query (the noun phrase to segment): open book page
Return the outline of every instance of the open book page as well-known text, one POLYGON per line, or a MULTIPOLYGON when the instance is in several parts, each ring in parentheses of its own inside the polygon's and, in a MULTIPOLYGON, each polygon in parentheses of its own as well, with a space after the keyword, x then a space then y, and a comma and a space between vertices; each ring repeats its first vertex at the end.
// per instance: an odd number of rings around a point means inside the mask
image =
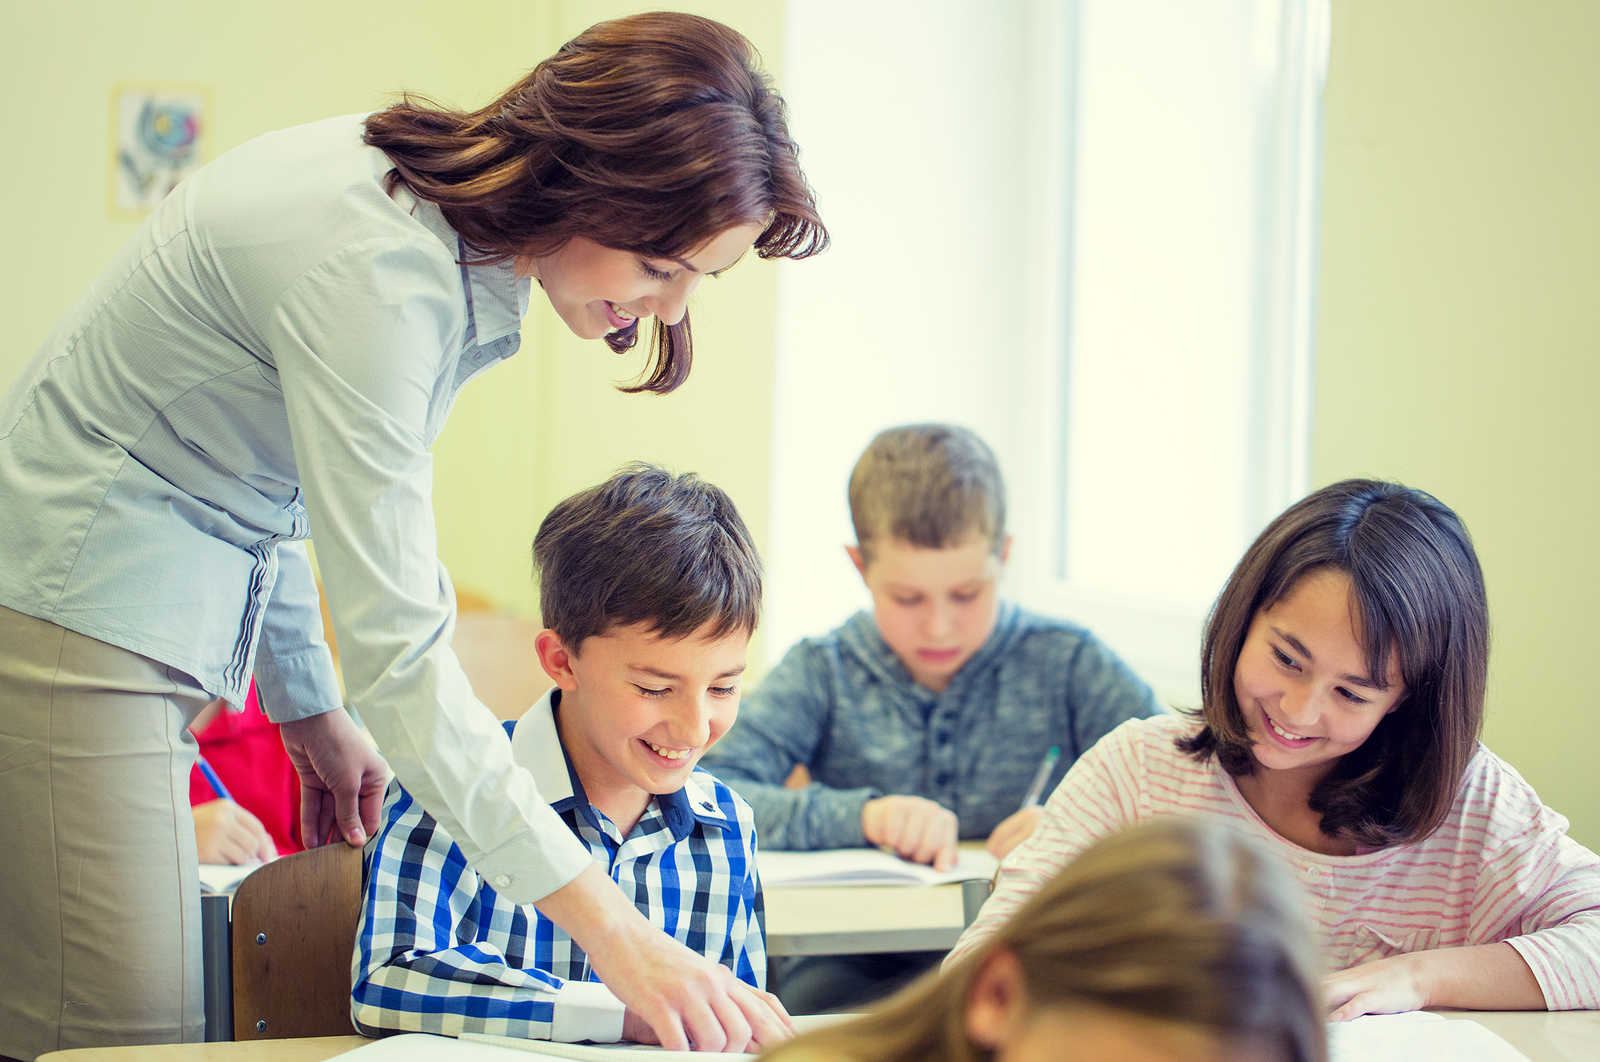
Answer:
POLYGON ((244 878, 263 865, 259 860, 242 865, 220 864, 199 864, 199 875, 202 893, 213 894, 232 894, 244 878))
POLYGON ((1529 1062, 1527 1056, 1481 1024, 1467 1019, 1446 1019, 1439 1015, 1423 1012, 1411 1012, 1394 1015, 1368 1015, 1346 1022, 1329 1024, 1329 1062, 1529 1062))
POLYGON ((761 850, 757 857, 763 888, 937 885, 972 880, 991 880, 999 862, 982 849, 962 848, 957 865, 950 871, 940 872, 929 866, 910 862, 875 848, 852 848, 800 852, 761 850))
POLYGON ((752 1060, 757 1056, 746 1054, 722 1054, 711 1056, 686 1052, 671 1052, 630 1043, 609 1045, 573 1044, 471 1033, 455 1038, 424 1033, 405 1033, 379 1039, 347 1053, 351 1062, 533 1062, 539 1058, 610 1062, 629 1055, 653 1062, 704 1062, 709 1056, 721 1060, 752 1060))
MULTIPOLYGON (((708 1055, 702 1053, 671 1051, 633 1043, 603 1044, 579 1044, 532 1040, 469 1033, 462 1035, 461 1040, 477 1045, 488 1046, 497 1051, 514 1050, 524 1059, 530 1054, 537 1058, 556 1058, 574 1060, 581 1062, 617 1062, 621 1056, 633 1055, 649 1062, 706 1062, 707 1057, 721 1060, 754 1060, 758 1056, 751 1054, 732 1053, 708 1055)), ((492 1062, 486 1058, 482 1062, 492 1062)))

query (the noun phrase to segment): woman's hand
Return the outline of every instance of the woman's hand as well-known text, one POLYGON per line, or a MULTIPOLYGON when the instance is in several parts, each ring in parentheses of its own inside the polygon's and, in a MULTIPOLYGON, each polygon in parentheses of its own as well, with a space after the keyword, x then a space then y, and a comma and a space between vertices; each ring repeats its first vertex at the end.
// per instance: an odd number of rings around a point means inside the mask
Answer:
POLYGON ((597 864, 590 864, 570 883, 534 903, 539 910, 568 932, 589 958, 597 977, 625 1004, 624 1035, 639 1042, 657 1042, 666 1049, 737 1052, 758 1050, 792 1037, 794 1025, 777 997, 739 981, 728 968, 696 953, 645 920, 597 864))
POLYGON ((998 859, 1004 859, 1009 852, 1031 836, 1043 814, 1043 806, 1033 805, 1021 809, 1005 819, 996 827, 987 840, 986 847, 989 852, 998 859))
POLYGON ((950 870, 957 862, 959 829, 957 815, 936 802, 918 796, 892 795, 867 801, 863 806, 861 816, 863 834, 869 844, 888 848, 904 858, 922 864, 930 864, 940 871, 950 870))
POLYGON ((231 800, 216 799, 192 807, 200 864, 241 864, 257 861, 268 861, 276 857, 276 844, 268 831, 254 814, 231 800))
POLYGON ((301 828, 304 845, 309 849, 325 842, 335 824, 348 844, 359 848, 376 828, 388 774, 386 762, 363 736, 343 708, 281 725, 280 730, 286 750, 301 779, 301 828))

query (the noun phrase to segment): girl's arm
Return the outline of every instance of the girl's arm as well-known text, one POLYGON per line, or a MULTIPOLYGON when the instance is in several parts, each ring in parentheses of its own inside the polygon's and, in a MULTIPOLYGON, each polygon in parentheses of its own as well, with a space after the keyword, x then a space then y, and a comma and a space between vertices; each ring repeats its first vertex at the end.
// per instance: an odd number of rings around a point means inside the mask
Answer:
POLYGON ((1543 1010, 1547 1000, 1529 965, 1509 942, 1486 945, 1438 949, 1390 957, 1352 967, 1324 979, 1330 1021, 1345 1021, 1365 1014, 1394 1013, 1432 1007, 1477 1010, 1543 1010))
POLYGON ((1426 1006, 1495 1010, 1600 1009, 1600 857, 1566 836, 1567 820, 1544 805, 1514 769, 1482 749, 1471 764, 1453 815, 1464 834, 1481 829, 1469 939, 1483 943, 1390 957, 1342 971, 1326 980, 1334 1020, 1426 1006))

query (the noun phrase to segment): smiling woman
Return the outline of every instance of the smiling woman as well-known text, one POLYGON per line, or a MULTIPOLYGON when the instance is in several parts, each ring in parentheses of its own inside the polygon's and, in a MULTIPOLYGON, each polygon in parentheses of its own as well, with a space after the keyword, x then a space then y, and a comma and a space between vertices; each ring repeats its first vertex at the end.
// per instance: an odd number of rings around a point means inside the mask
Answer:
POLYGON ((805 258, 824 250, 829 243, 788 133, 784 106, 742 35, 708 19, 660 12, 599 24, 576 38, 489 105, 466 114, 410 98, 366 121, 366 143, 382 148, 395 162, 395 179, 437 205, 469 245, 491 256, 521 256, 524 274, 539 277, 567 326, 588 339, 603 320, 600 332, 618 353, 634 345, 640 316, 656 316, 654 371, 636 389, 666 393, 686 379, 692 354, 689 325, 680 307, 700 275, 731 266, 753 244, 760 257, 805 258), (666 293, 618 284, 629 269, 666 287, 666 293), (605 279, 606 285, 566 287, 568 273, 575 280, 605 279), (548 261, 575 240, 570 262, 548 261))
POLYGON ((706 18, 661 12, 600 24, 577 36, 483 110, 465 113, 411 99, 369 116, 347 116, 271 133, 231 150, 180 183, 71 308, 0 403, 0 770, 0 798, 27 856, 0 864, 0 905, 34 917, 0 921, 0 952, 15 962, 0 1002, 0 1056, 27 1058, 59 1049, 200 1039, 202 1029, 197 862, 186 791, 195 748, 184 727, 213 698, 242 705, 252 680, 301 777, 303 836, 362 844, 376 824, 386 767, 342 709, 304 540, 314 533, 350 700, 400 780, 510 902, 535 903, 578 942, 596 970, 668 1047, 744 1048, 788 1027, 776 1002, 649 925, 556 816, 470 688, 450 647, 456 599, 435 552, 432 446, 465 383, 517 352, 534 276, 573 331, 627 351, 644 316, 656 317, 655 360, 634 390, 669 392, 687 378, 692 358, 685 302, 698 283, 746 254, 805 258, 828 244, 777 94, 745 37, 706 18), (76 895, 76 879, 116 879, 119 903, 111 915, 76 895))

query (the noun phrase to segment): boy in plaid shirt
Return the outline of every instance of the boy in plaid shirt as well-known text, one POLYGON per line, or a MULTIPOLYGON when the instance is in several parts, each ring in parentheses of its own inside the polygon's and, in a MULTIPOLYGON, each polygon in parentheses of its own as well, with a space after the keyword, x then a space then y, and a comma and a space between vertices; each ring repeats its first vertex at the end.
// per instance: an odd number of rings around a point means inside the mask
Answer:
MULTIPOLYGON (((638 464, 560 504, 546 517, 533 543, 545 629, 535 640, 539 661, 556 686, 508 729, 515 759, 532 773, 540 792, 647 918, 684 944, 723 964, 758 991, 764 989, 766 966, 753 815, 745 801, 695 764, 736 719, 746 649, 760 612, 760 566, 750 535, 727 495, 697 478, 638 464)), ((396 1031, 482 1032, 566 1041, 653 1040, 648 1028, 594 977, 583 951, 536 907, 508 902, 468 864, 447 832, 396 781, 387 794, 381 828, 368 847, 369 868, 354 957, 352 1021, 367 1036, 396 1031)))

